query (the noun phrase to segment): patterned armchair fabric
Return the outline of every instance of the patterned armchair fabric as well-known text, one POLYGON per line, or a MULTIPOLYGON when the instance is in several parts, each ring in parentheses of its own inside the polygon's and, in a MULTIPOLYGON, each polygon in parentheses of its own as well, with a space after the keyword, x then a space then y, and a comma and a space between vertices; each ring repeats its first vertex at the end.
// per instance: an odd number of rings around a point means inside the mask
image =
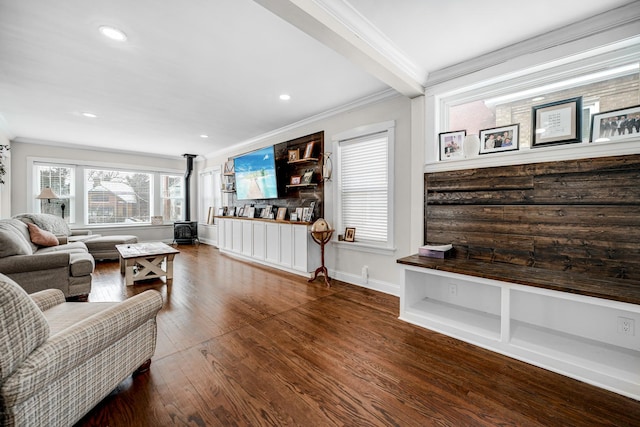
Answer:
POLYGON ((69 426, 74 424, 128 376, 150 359, 155 350, 157 333, 156 316, 162 305, 162 298, 157 291, 146 291, 122 302, 108 303, 66 302, 63 293, 55 288, 29 295, 10 278, 0 275, 0 426, 69 426))

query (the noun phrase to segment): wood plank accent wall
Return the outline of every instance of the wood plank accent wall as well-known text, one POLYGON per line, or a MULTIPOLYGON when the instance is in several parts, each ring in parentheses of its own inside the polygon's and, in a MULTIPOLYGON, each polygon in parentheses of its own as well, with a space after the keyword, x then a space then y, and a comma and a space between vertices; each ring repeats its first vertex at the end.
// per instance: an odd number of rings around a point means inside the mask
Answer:
POLYGON ((621 156, 431 173, 425 173, 425 243, 453 243, 456 257, 585 274, 594 277, 640 280, 640 155, 621 156))

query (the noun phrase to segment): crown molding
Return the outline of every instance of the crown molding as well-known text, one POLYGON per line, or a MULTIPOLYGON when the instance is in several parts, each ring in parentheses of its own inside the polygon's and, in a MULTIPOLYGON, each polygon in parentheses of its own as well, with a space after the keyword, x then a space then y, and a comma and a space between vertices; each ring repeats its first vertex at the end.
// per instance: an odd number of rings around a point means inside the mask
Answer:
POLYGON ((129 155, 134 155, 174 160, 183 160, 183 155, 167 155, 138 151, 117 149, 71 143, 57 141, 45 140, 30 138, 17 137, 11 142, 30 144, 34 144, 79 150, 83 150, 104 152, 129 155))
POLYGON ((236 153, 243 147, 249 146, 257 143, 277 136, 304 126, 310 125, 319 121, 333 117, 340 114, 346 113, 352 110, 376 103, 384 100, 403 96, 391 88, 387 90, 362 98, 352 102, 304 119, 244 141, 238 143, 230 147, 206 154, 204 158, 209 159, 236 153))

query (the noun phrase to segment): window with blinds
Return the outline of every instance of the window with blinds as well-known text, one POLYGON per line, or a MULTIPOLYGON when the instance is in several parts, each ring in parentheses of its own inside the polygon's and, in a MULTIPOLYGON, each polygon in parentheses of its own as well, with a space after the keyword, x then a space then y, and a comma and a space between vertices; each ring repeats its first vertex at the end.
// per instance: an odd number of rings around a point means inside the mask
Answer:
POLYGON ((390 205, 389 174, 389 131, 378 133, 339 142, 339 154, 340 204, 339 208, 341 227, 356 227, 355 241, 377 244, 385 244, 389 242, 389 211, 390 205))

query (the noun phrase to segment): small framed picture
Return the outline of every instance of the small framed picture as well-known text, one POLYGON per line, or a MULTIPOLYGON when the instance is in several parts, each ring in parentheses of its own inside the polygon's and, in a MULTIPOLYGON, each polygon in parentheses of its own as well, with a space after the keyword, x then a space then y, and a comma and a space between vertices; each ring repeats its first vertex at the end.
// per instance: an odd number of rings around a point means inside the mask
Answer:
POLYGON ((354 242, 355 240, 355 233, 356 229, 352 227, 346 227, 345 231, 344 240, 344 241, 349 242, 354 242))
POLYGON ((466 135, 466 130, 458 130, 460 131, 444 132, 439 134, 439 142, 440 160, 448 160, 458 158, 464 158, 463 147, 463 142, 466 135))
POLYGON ((532 148, 543 146, 583 142, 581 141, 582 96, 532 107, 533 128, 534 132, 533 135, 532 148))
POLYGON ((304 159, 308 159, 312 157, 313 153, 314 145, 315 145, 315 141, 310 141, 312 142, 307 143, 304 153, 304 159))
POLYGON ((312 181, 314 170, 312 169, 307 169, 304 173, 301 179, 301 184, 310 184, 312 181))
POLYGON ((235 206, 231 206, 227 208, 227 216, 235 216, 236 214, 236 208, 235 206))
POLYGON ((225 162, 224 167, 224 172, 222 172, 226 175, 229 175, 234 173, 234 161, 232 160, 228 160, 230 161, 225 162))
POLYGON ((518 150, 519 146, 519 123, 506 126, 482 130, 481 130, 479 135, 480 141, 480 154, 484 154, 507 151, 518 150))
POLYGON ((290 221, 298 221, 298 217, 296 213, 294 212, 293 211, 290 215, 290 221))
POLYGON ((303 178, 299 175, 292 175, 290 181, 290 185, 300 185, 301 183, 301 178, 303 178))
POLYGON ((308 207, 304 207, 303 210, 302 217, 302 221, 309 222, 310 222, 312 214, 312 210, 308 207))
POLYGON ((303 208, 301 207, 299 207, 295 209, 295 212, 297 216, 300 220, 303 220, 303 208))
POLYGON ((300 160, 299 155, 299 149, 289 149, 288 152, 288 161, 290 162, 294 162, 300 160))
POLYGON ((277 215, 276 219, 279 220, 285 220, 287 211, 287 208, 285 207, 279 207, 277 211, 277 215))
POLYGON ((225 216, 226 211, 226 207, 220 207, 222 208, 218 208, 217 215, 220 216, 225 216))
POLYGON ((266 218, 266 219, 270 218, 270 216, 272 212, 272 205, 267 205, 266 207, 262 209, 261 218, 266 218))
POLYGON ((590 142, 602 142, 618 140, 640 136, 640 105, 629 107, 623 109, 613 110, 606 112, 594 114, 591 119, 591 133, 590 142))

